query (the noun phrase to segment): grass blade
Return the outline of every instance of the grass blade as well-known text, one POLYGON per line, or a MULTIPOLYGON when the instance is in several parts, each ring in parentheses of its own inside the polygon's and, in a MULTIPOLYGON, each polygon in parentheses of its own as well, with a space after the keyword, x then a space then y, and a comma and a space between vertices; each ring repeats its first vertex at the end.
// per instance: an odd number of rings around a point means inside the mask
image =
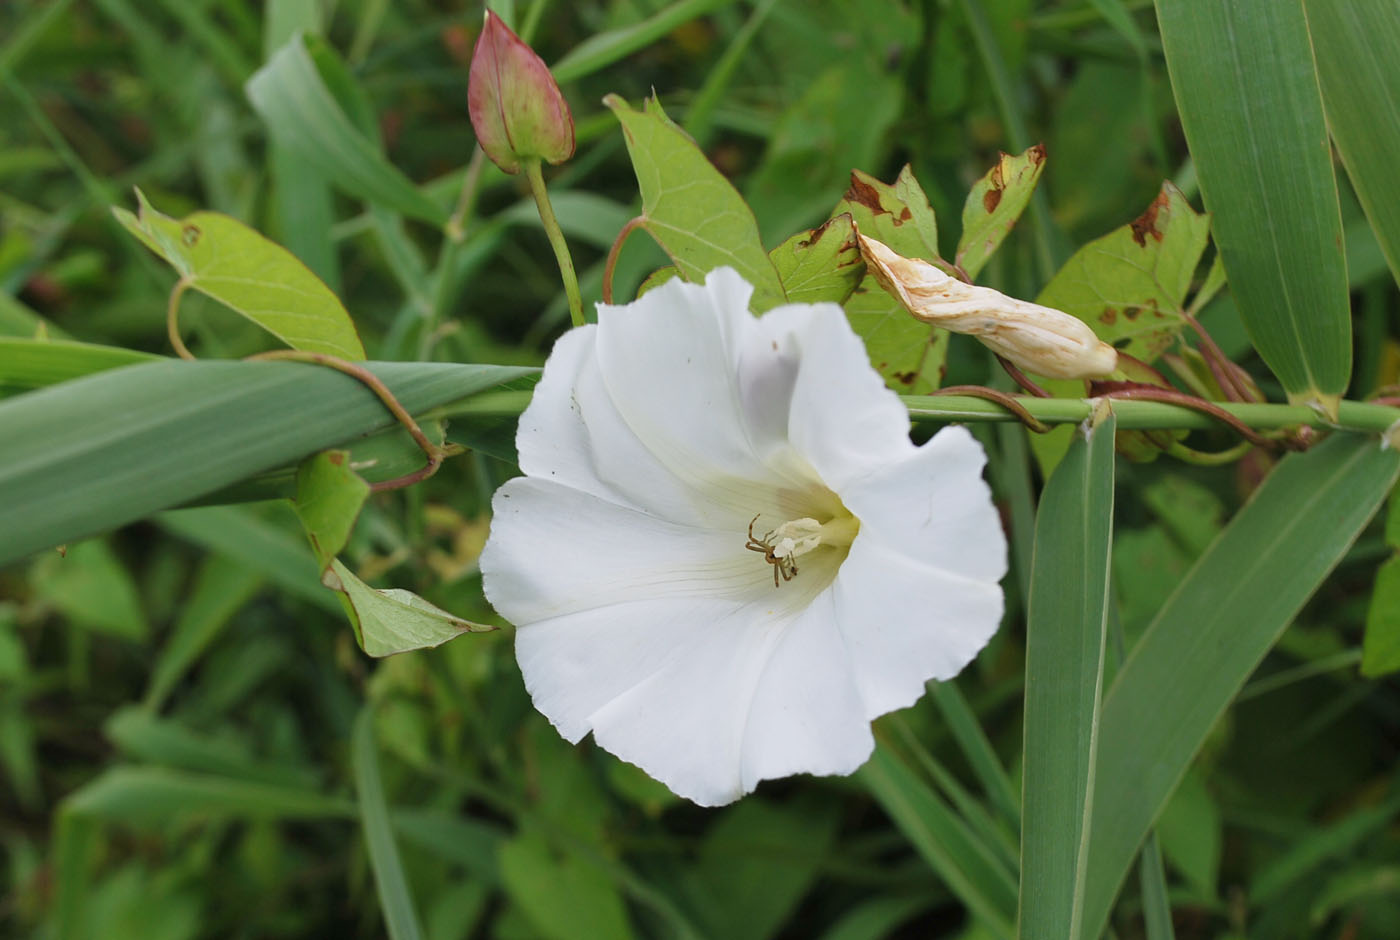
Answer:
POLYGON ((1037 515, 1029 601, 1027 635, 1019 936, 1024 937, 1076 937, 1082 921, 1091 807, 1095 788, 1095 759, 1106 634, 1114 487, 1114 420, 1111 414, 1086 435, 1077 438, 1047 483, 1037 515))
POLYGON ((991 847, 981 847, 966 825, 936 793, 883 744, 857 774, 895 824, 951 891, 995 937, 1008 938, 1014 935, 1013 917, 1016 900, 1015 883, 990 862, 991 847))
POLYGON ((1106 694, 1101 712, 1097 781, 1089 848, 1088 888, 1082 937, 1097 937, 1106 922, 1114 898, 1141 843, 1216 721, 1281 633, 1356 539, 1400 474, 1400 453, 1378 447, 1374 438, 1338 434, 1306 454, 1287 456, 1193 567, 1132 651, 1106 694))
POLYGON ((1395 172, 1394 155, 1400 152, 1400 61, 1394 52, 1400 48, 1400 7, 1391 0, 1304 0, 1329 127, 1363 209, 1376 234, 1393 276, 1400 282, 1400 181, 1395 172))
MULTIPOLYGON (((219 488, 396 423, 381 402, 359 382, 334 370, 292 363, 216 361, 164 361, 107 371, 0 402, 0 439, 7 443, 0 472, 0 565, 38 550, 122 525, 165 508, 180 505, 219 488)), ((372 367, 412 414, 458 400, 532 370, 479 365, 378 363, 372 367)))
POLYGON ((1240 0, 1204 4, 1181 0, 1158 0, 1157 12, 1172 85, 1206 205, 1213 216, 1213 230, 1241 316, 1260 355, 1279 378, 1293 403, 1315 403, 1332 414, 1348 383, 1351 365, 1350 315, 1345 263, 1338 249, 1342 235, 1340 211, 1318 81, 1301 0, 1240 0))
POLYGON ((365 706, 356 718, 352 737, 351 754, 360 814, 371 864, 388 935, 391 940, 419 940, 423 937, 395 839, 381 780, 376 749, 371 707, 365 706))
POLYGON ((447 210, 433 202, 384 157, 378 141, 366 135, 366 104, 358 99, 361 94, 352 77, 327 44, 316 38, 297 34, 246 83, 246 94, 276 141, 320 168, 334 183, 352 195, 439 226, 447 220, 447 210))

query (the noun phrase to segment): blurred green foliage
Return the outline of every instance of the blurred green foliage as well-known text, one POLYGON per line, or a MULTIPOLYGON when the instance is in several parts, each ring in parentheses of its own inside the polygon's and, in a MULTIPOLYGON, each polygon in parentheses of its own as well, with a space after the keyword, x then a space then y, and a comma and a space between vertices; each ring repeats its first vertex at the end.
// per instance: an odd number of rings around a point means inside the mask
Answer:
MULTIPOLYGON (((571 748, 530 708, 505 630, 371 663, 360 654, 333 593, 322 587, 289 503, 183 509, 0 572, 0 934, 127 938, 374 936, 479 937, 992 937, 1017 863, 1025 557, 1019 550, 1006 627, 966 676, 876 728, 908 764, 884 758, 855 779, 784 780, 723 811, 699 811, 589 743, 571 748), (900 773, 978 854, 987 884, 957 887, 937 860, 938 845, 889 806, 900 773), (964 913, 971 894, 988 899, 987 917, 964 913)), ((486 166, 474 205, 456 203, 475 145, 466 112, 466 66, 481 13, 477 4, 420 0, 202 0, 11 0, 0 16, 0 335, 65 337, 165 353, 164 305, 174 276, 124 231, 108 207, 133 206, 135 185, 174 218, 205 209, 228 214, 288 247, 339 293, 371 357, 539 365, 568 317, 554 262, 521 182, 486 166), (447 246, 438 224, 463 207, 464 242, 447 246), (300 80, 324 96, 309 103, 286 95, 300 80)), ((1200 207, 1150 5, 1139 0, 879 0, 517 2, 494 5, 556 69, 578 125, 579 154, 549 176, 557 213, 575 253, 586 302, 598 300, 607 247, 641 203, 620 129, 603 95, 658 99, 752 206, 765 249, 828 218, 856 168, 887 182, 909 164, 937 218, 940 254, 955 257, 962 199, 999 156, 1045 142, 1041 189, 979 280, 1019 297, 1034 298, 1076 248, 1138 216, 1168 178, 1200 207)), ((1395 836, 1400 693, 1392 680, 1357 678, 1363 623, 1395 614, 1368 606, 1375 567, 1388 558, 1386 597, 1395 598, 1394 548, 1376 523, 1357 543, 1214 731, 1156 828, 1177 937, 1400 936, 1400 843, 1395 836)), ((365 580, 399 585, 468 620, 495 623, 475 572, 491 491, 513 472, 507 424, 422 487, 370 499, 342 557, 365 580)), ((1264 472, 1263 457, 1222 469, 1120 463, 1112 585, 1122 644, 1131 645, 1264 472)), ((1352 398, 1400 380, 1396 285, 1355 198, 1342 192, 1358 342, 1352 398)), ((982 432, 1015 544, 1030 539, 1033 469, 1019 428, 982 432)), ((202 358, 240 357, 271 345, 254 324, 190 294, 181 313, 188 344, 202 358)), ((1224 293, 1202 312, 1217 339, 1277 398, 1224 293)), ((623 249, 614 288, 625 299, 667 257, 638 234, 623 249)), ((993 380, 983 348, 956 336, 946 348, 948 383, 993 380)), ((1131 880, 1114 914, 1116 936, 1146 936, 1152 893, 1131 880)))

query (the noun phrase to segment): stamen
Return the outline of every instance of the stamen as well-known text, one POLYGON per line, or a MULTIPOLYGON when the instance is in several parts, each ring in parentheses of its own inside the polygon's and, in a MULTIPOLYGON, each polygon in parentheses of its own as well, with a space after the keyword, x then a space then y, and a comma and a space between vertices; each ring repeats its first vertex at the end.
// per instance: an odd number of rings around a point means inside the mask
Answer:
POLYGON ((760 538, 753 533, 759 514, 753 518, 748 527, 748 539, 744 548, 764 555, 764 560, 773 567, 775 588, 783 581, 791 580, 798 572, 796 557, 809 552, 822 545, 845 547, 851 544, 859 530, 859 520, 846 513, 823 523, 809 517, 803 517, 785 522, 776 529, 768 531, 760 538))

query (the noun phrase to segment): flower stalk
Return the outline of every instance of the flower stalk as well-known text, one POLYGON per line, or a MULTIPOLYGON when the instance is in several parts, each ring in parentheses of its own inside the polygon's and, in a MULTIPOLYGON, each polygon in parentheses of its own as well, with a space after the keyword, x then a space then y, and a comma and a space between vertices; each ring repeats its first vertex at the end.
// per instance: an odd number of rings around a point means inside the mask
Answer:
POLYGON ((553 211, 542 175, 540 160, 536 158, 522 161, 522 166, 536 204, 544 230, 556 257, 563 282, 573 326, 577 327, 585 324, 581 297, 574 265, 564 236, 553 211))

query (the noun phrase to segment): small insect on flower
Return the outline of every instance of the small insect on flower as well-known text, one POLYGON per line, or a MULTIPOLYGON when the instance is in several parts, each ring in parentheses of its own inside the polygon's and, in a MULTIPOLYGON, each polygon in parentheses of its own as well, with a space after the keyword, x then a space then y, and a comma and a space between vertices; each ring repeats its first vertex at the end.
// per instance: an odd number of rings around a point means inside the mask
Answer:
POLYGON ((789 581, 798 574, 798 568, 792 554, 777 556, 770 540, 776 531, 771 529, 760 539, 755 537, 753 528, 761 514, 757 514, 750 522, 748 528, 748 538, 745 549, 763 554, 766 562, 773 566, 773 577, 775 589, 780 585, 779 576, 784 581, 789 581))
POLYGON ((864 763, 874 746, 870 720, 919 699, 929 678, 947 679, 961 670, 985 644, 1000 622, 1007 544, 981 473, 986 456, 965 428, 946 427, 918 448, 909 440, 909 413, 876 373, 840 307, 830 304, 781 306, 756 319, 747 308, 753 289, 731 269, 719 269, 700 286, 673 279, 626 306, 599 305, 598 324, 575 328, 557 341, 519 426, 516 444, 523 476, 509 481, 495 494, 490 537, 479 561, 488 600, 517 627, 516 654, 533 703, 571 743, 591 733, 599 745, 699 804, 716 805, 737 799, 766 779, 801 773, 846 775, 864 763))

